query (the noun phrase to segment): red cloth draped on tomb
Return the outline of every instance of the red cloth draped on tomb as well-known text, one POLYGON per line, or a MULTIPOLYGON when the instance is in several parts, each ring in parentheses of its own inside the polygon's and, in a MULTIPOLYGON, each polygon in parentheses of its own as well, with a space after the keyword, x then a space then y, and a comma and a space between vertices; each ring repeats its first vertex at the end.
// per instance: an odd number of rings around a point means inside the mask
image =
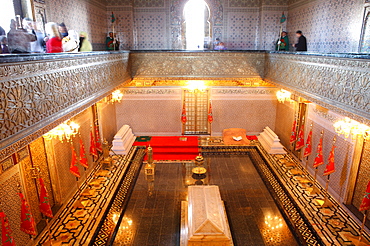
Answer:
POLYGON ((325 176, 335 172, 335 164, 334 151, 336 147, 333 143, 333 145, 329 155, 328 162, 329 160, 328 164, 327 164, 323 175, 325 176))
POLYGON ((94 138, 93 133, 94 132, 90 131, 90 155, 92 155, 94 157, 98 157, 98 155, 96 147, 96 143, 94 138))
POLYGON ((296 144, 295 150, 298 150, 304 147, 304 125, 301 125, 298 135, 298 138, 296 144))
POLYGON ((80 175, 78 167, 76 166, 77 162, 77 156, 75 151, 73 147, 72 148, 72 158, 70 168, 70 172, 75 176, 78 178, 80 178, 80 175))
POLYGON ((79 152, 80 156, 79 161, 82 166, 86 168, 88 168, 88 161, 86 156, 85 149, 82 139, 80 139, 80 154, 79 152))
POLYGON ((291 144, 295 142, 296 140, 296 120, 294 120, 292 128, 290 142, 291 144))
POLYGON ((305 157, 309 156, 312 152, 312 129, 311 129, 307 137, 305 149, 304 154, 303 156, 305 157))
POLYGON ((208 122, 211 123, 213 122, 213 116, 212 109, 211 100, 209 103, 208 118, 208 122))
POLYGON ((323 139, 321 135, 320 141, 317 147, 317 151, 313 166, 314 167, 316 168, 317 167, 323 164, 324 163, 323 160, 323 156, 322 149, 323 139))
POLYGON ((2 237, 2 245, 5 246, 14 246, 16 245, 14 240, 11 234, 12 234, 11 227, 10 229, 10 224, 8 219, 4 212, 0 212, 0 215, 2 227, 2 233, 1 231, 2 237))
POLYGON ((53 215, 49 201, 49 196, 44 183, 43 179, 40 176, 39 180, 40 184, 40 189, 39 208, 41 213, 48 217, 53 218, 53 215))
POLYGON ((181 117, 181 121, 184 125, 187 121, 186 112, 185 103, 183 105, 181 117))
POLYGON ((365 190, 365 195, 360 206, 359 211, 369 210, 370 208, 370 182, 369 180, 367 187, 366 192, 365 190))
POLYGON ((19 194, 21 201, 21 221, 20 230, 30 235, 36 235, 36 225, 29 206, 22 193, 19 193, 19 194))

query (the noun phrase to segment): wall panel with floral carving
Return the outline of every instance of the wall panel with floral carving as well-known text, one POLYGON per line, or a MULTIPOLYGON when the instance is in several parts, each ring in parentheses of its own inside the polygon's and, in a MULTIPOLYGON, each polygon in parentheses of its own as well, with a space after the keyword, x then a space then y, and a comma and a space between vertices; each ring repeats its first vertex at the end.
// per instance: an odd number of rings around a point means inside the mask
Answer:
POLYGON ((58 125, 99 100, 119 85, 131 79, 127 70, 128 62, 128 53, 119 53, 118 54, 88 55, 77 55, 73 58, 60 56, 58 59, 16 63, 4 63, 0 65, 0 92, 2 100, 0 102, 0 147, 1 151, 0 160, 4 158, 58 125))
POLYGON ((265 80, 291 91, 326 108, 330 109, 340 114, 370 125, 370 110, 369 106, 370 96, 370 59, 346 59, 334 57, 312 56, 304 56, 276 54, 268 54, 266 61, 266 73, 265 80))

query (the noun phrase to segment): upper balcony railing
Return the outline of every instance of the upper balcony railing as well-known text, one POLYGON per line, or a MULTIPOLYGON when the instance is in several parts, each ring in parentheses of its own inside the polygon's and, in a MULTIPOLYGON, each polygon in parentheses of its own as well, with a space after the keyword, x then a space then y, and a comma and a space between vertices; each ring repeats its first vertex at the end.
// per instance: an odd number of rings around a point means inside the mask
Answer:
POLYGON ((179 80, 183 79, 224 80, 237 79, 268 82, 334 111, 366 124, 370 126, 370 54, 334 54, 256 51, 174 51, 129 51, 45 54, 9 55, 0 55, 0 159, 45 133, 63 121, 71 117, 106 96, 122 84, 130 82, 132 78, 136 80, 179 80))

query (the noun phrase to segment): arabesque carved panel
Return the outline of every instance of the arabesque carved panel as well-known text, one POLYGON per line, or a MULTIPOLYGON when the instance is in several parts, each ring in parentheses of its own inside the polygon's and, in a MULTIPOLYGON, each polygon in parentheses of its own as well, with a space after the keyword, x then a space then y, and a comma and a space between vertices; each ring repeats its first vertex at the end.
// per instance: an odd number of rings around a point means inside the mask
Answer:
POLYGON ((214 77, 221 78, 262 78, 264 73, 264 60, 265 54, 256 52, 252 53, 241 52, 223 53, 216 52, 202 53, 164 52, 157 52, 153 53, 132 53, 129 58, 132 59, 132 75, 134 79, 149 77, 166 77, 167 79, 192 78, 216 78, 214 77))
POLYGON ((265 81, 276 84, 324 107, 364 123, 370 126, 370 60, 366 59, 343 59, 334 57, 285 55, 279 54, 268 54, 266 61, 266 74, 265 81))
MULTIPOLYGON (((32 133, 34 139, 40 136, 49 129, 48 125, 78 109, 82 107, 86 108, 103 97, 126 80, 130 80, 130 76, 127 69, 128 63, 128 53, 120 53, 118 54, 109 54, 72 58, 68 57, 64 59, 44 60, 31 62, 13 63, 4 63, 0 65, 0 149, 7 147, 21 139, 27 138, 32 133), (44 132, 39 130, 43 128, 47 129, 44 132)), ((0 157, 5 157, 3 150, 0 157)), ((27 141, 22 144, 16 145, 26 145, 27 141)), ((9 155, 12 151, 6 151, 9 155)))

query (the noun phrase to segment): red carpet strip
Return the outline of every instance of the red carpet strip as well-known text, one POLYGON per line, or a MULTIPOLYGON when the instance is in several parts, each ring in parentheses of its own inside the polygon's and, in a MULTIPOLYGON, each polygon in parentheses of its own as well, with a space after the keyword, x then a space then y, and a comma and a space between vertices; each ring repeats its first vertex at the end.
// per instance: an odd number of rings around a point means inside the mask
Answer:
MULTIPOLYGON (((153 149, 153 159, 158 161, 169 160, 192 160, 199 154, 198 137, 194 136, 154 136, 147 142, 134 142, 133 146, 144 146, 148 147, 150 145, 153 149)), ((145 160, 148 158, 145 156, 145 160)))

